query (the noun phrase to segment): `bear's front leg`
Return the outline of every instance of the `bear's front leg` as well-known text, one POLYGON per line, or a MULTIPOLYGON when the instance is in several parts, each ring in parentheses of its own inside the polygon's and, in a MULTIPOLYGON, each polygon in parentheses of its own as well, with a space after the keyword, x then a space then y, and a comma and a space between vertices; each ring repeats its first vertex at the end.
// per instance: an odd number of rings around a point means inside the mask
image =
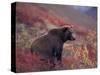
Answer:
POLYGON ((57 59, 56 65, 56 69, 61 69, 63 67, 62 62, 62 50, 58 50, 58 52, 56 54, 56 61, 57 59))

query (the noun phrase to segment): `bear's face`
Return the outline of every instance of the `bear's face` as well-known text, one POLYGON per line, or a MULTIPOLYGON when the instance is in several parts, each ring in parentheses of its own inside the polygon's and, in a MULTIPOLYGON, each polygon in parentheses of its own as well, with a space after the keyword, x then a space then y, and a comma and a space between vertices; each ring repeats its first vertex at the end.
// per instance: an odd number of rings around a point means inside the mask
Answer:
POLYGON ((60 34, 63 41, 64 42, 68 40, 70 41, 74 41, 75 40, 75 36, 72 34, 74 34, 71 28, 67 27, 63 27, 65 28, 61 28, 61 34, 60 32, 59 36, 60 34))

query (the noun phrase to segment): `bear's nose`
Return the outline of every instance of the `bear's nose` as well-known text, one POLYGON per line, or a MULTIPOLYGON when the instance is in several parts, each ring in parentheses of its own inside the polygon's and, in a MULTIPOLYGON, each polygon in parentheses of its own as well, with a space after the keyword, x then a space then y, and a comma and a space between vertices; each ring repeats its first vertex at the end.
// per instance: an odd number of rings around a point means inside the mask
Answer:
POLYGON ((74 41, 75 39, 76 38, 72 37, 71 40, 74 41))

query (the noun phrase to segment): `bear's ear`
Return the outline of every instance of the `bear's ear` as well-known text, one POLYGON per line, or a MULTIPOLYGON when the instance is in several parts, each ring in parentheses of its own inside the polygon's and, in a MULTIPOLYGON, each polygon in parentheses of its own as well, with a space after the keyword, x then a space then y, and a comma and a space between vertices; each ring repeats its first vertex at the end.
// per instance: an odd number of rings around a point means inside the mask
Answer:
POLYGON ((65 32, 70 29, 69 28, 69 27, 64 27, 63 26, 62 31, 65 32))

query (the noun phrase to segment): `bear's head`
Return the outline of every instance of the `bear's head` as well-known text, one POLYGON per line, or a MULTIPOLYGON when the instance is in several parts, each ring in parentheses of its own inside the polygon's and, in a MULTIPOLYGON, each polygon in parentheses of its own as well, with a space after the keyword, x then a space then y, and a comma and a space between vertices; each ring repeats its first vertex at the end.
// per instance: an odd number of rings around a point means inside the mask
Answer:
POLYGON ((64 41, 64 42, 68 40, 71 41, 75 40, 74 32, 73 32, 71 28, 67 27, 63 27, 65 28, 62 28, 61 32, 62 30, 62 38, 64 41))
POLYGON ((72 28, 68 27, 62 27, 64 28, 53 29, 49 31, 49 33, 55 36, 60 37, 60 39, 64 42, 69 41, 67 40, 71 41, 74 41, 75 40, 75 36, 72 34, 74 34, 72 30, 72 28))

